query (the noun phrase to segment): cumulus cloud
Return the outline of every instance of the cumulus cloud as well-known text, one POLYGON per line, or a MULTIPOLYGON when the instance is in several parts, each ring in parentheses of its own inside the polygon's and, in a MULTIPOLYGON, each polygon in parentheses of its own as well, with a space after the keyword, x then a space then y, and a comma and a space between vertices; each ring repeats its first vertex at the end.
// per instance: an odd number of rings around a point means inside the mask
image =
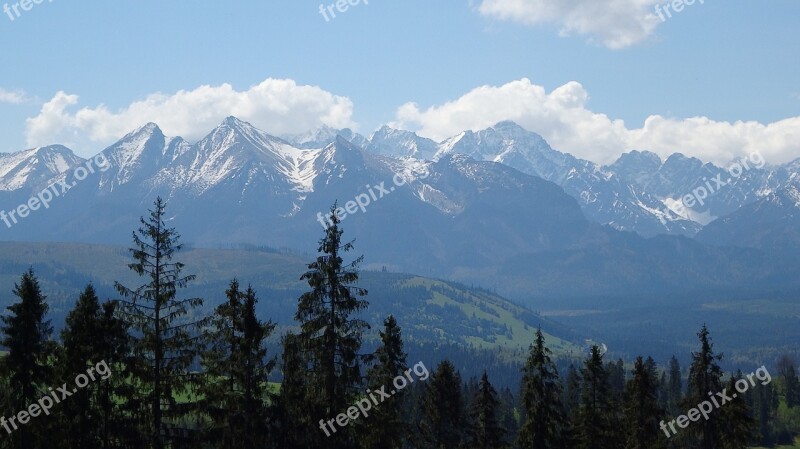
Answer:
POLYGON ((561 35, 578 35, 587 36, 591 42, 596 42, 613 49, 619 49, 633 45, 643 40, 653 33, 661 21, 655 14, 655 5, 664 0, 617 0, 613 1, 581 0, 482 0, 478 8, 479 12, 486 16, 502 20, 509 20, 529 25, 552 24, 557 26, 561 35))
POLYGON ((17 90, 13 91, 9 91, 2 88, 0 88, 0 103, 20 104, 27 101, 27 96, 24 91, 17 90))
POLYGON ((720 164, 758 151, 771 163, 780 163, 792 160, 800 154, 800 116, 768 124, 751 121, 727 122, 717 121, 704 117, 677 119, 654 115, 647 118, 641 128, 631 129, 621 120, 616 120, 588 108, 589 94, 579 82, 570 82, 549 92, 525 78, 499 86, 481 86, 452 101, 422 110, 416 103, 408 103, 398 108, 393 126, 417 131, 420 135, 440 141, 466 130, 484 129, 504 120, 512 120, 529 130, 539 133, 556 149, 599 163, 610 163, 624 152, 634 149, 653 151, 664 158, 677 152, 720 164))
POLYGON ((276 135, 300 133, 324 125, 335 128, 352 127, 353 102, 348 98, 334 95, 316 86, 298 85, 295 81, 284 79, 268 79, 246 90, 238 91, 229 84, 214 86, 205 85, 192 90, 183 90, 173 94, 155 93, 118 110, 112 110, 103 104, 74 110, 80 101, 77 95, 59 92, 43 105, 38 115, 26 120, 26 141, 31 147, 55 143, 67 144, 84 154, 90 154, 111 143, 136 128, 150 122, 156 122, 167 135, 183 137, 194 141, 208 133, 226 117, 232 115, 252 123, 259 128, 276 135))

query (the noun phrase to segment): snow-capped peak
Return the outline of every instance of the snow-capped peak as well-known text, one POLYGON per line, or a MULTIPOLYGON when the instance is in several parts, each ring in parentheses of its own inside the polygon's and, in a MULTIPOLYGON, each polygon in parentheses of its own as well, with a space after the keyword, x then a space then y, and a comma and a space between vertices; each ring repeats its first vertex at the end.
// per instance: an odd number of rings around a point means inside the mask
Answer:
POLYGON ((0 191, 11 191, 27 187, 35 187, 56 176, 61 174, 83 162, 83 159, 75 155, 69 148, 59 145, 40 147, 8 154, 0 154, 0 191))

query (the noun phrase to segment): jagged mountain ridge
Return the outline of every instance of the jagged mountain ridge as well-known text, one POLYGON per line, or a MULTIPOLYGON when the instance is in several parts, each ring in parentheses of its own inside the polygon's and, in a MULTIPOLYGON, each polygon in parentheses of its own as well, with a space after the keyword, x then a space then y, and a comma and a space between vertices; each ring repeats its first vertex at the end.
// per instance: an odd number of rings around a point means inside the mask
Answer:
POLYGON ((583 211, 590 220, 622 230, 633 231, 645 236, 664 234, 693 236, 709 223, 761 198, 782 187, 791 184, 800 172, 800 162, 767 168, 763 159, 745 160, 742 170, 731 176, 727 169, 676 153, 663 161, 655 153, 635 150, 622 155, 614 164, 602 166, 553 149, 540 135, 526 130, 513 122, 506 121, 481 131, 467 131, 438 143, 409 132, 383 128, 371 138, 378 141, 368 148, 381 148, 381 154, 398 157, 418 154, 416 148, 437 148, 432 160, 454 152, 466 154, 478 160, 498 162, 558 184, 581 205, 583 211), (721 174, 726 182, 724 187, 713 192, 703 203, 681 208, 675 205, 679 200, 721 174))
MULTIPOLYGON (((227 127, 241 124, 244 141, 255 139, 245 153, 267 142, 272 142, 255 165, 237 168, 248 172, 236 174, 256 183, 259 177, 268 177, 272 183, 286 182, 272 193, 277 194, 286 188, 298 192, 307 191, 319 163, 313 162, 322 151, 315 151, 340 137, 368 151, 386 156, 435 160, 454 152, 466 154, 476 159, 499 162, 556 183, 577 200, 590 220, 624 230, 631 230, 646 236, 662 233, 693 235, 704 225, 778 189, 797 176, 796 164, 767 170, 760 167, 749 170, 699 205, 683 209, 688 212, 680 216, 673 205, 683 194, 724 172, 722 168, 677 153, 663 162, 654 153, 634 151, 623 155, 613 164, 603 167, 552 149, 541 136, 527 131, 512 122, 502 122, 491 128, 477 132, 467 131, 437 144, 408 131, 395 130, 384 126, 368 139, 349 130, 336 130, 327 127, 285 140, 273 137, 232 117, 224 121, 227 127), (283 148, 284 156, 270 157, 276 145, 283 148), (278 166, 280 173, 271 173, 278 166)), ((231 176, 228 153, 236 148, 225 148, 217 154, 188 154, 193 146, 181 138, 166 138, 158 127, 151 123, 124 138, 103 153, 115 160, 116 170, 103 176, 105 189, 112 190, 128 183, 133 173, 142 178, 151 178, 157 170, 161 180, 153 179, 152 186, 192 187, 202 191, 231 176), (160 168, 171 163, 168 171, 160 168), (172 165, 180 158, 182 163, 172 165)), ((18 167, 13 159, 30 160, 25 151, 1 158, 0 192, 26 187, 26 169, 18 167)), ((37 184, 82 161, 65 147, 56 146, 27 151, 52 152, 60 163, 60 170, 45 170, 43 175, 30 177, 37 184)), ((296 213, 303 195, 284 195, 285 214, 296 213)), ((217 139, 216 145, 223 143, 225 130, 219 129, 197 144, 210 149, 209 139, 217 139)))
MULTIPOLYGON (((141 178, 148 178, 160 171, 161 180, 154 180, 153 187, 179 183, 175 188, 183 188, 190 185, 199 190, 211 188, 232 175, 229 153, 261 153, 260 161, 235 169, 248 171, 235 175, 248 177, 252 183, 258 184, 258 178, 269 178, 272 183, 280 185, 270 194, 283 195, 285 214, 297 213, 304 195, 278 193, 286 189, 299 193, 310 188, 311 180, 322 166, 318 161, 321 149, 341 138, 371 153, 394 158, 435 161, 448 154, 461 152, 475 159, 501 163, 557 184, 578 201, 585 215, 592 221, 647 236, 669 234, 692 236, 710 222, 758 200, 788 184, 800 171, 795 163, 769 169, 758 166, 748 169, 710 197, 690 208, 675 206, 682 197, 720 175, 731 178, 723 168, 675 153, 664 162, 654 153, 634 151, 624 154, 613 164, 602 166, 553 150, 540 135, 527 131, 509 120, 482 131, 467 131, 438 143, 409 132, 383 126, 368 139, 348 129, 340 130, 324 127, 301 135, 276 138, 232 117, 225 120, 226 127, 241 126, 242 142, 233 142, 217 154, 208 153, 209 149, 224 142, 226 130, 220 128, 197 144, 205 147, 204 155, 191 152, 192 145, 181 138, 167 138, 155 124, 149 124, 123 138, 104 154, 114 158, 116 171, 106 175, 105 189, 113 189, 127 183, 134 172, 141 178), (266 150, 252 150, 264 144, 266 150), (161 170, 166 165, 170 165, 170 170, 161 170)), ((29 160, 24 151, 0 158, 0 193, 27 186, 14 159, 29 160)), ((55 153, 51 156, 60 158, 61 171, 82 161, 65 147, 55 146, 35 150, 55 153)), ((31 177, 39 183, 58 173, 46 169, 43 175, 31 177)), ((250 188, 259 194, 269 194, 250 188)))
MULTIPOLYGON (((534 291, 539 295, 608 294, 652 288, 675 291, 696 288, 727 288, 739 282, 736 275, 746 268, 767 279, 774 269, 768 256, 755 252, 744 256, 728 250, 712 250, 690 240, 669 238, 651 241, 595 223, 585 217, 586 206, 563 188, 605 180, 611 186, 623 177, 549 148, 545 141, 509 122, 483 133, 466 133, 447 142, 430 161, 381 155, 346 140, 340 132, 321 148, 301 148, 231 117, 197 143, 166 137, 154 123, 136 130, 102 152, 110 166, 78 183, 69 169, 58 174, 73 188, 43 211, 32 212, 22 224, 0 230, 1 240, 34 241, 76 241, 98 243, 128 244, 132 228, 157 194, 169 200, 170 225, 178 228, 191 245, 210 246, 246 243, 314 252, 322 224, 321 217, 335 200, 351 208, 343 222, 349 235, 358 237, 357 250, 368 255, 367 265, 487 285, 514 296, 534 291), (505 165, 514 160, 562 183, 558 184, 505 165), (488 158, 499 144, 505 149, 497 161, 475 160, 488 158), (370 202, 357 208, 356 198, 370 202)), ((31 180, 25 187, 0 192, 3 204, 23 204, 48 182, 31 180)), ((406 139, 406 152, 432 147, 418 144, 408 133, 387 133, 406 139)), ((630 169, 625 173, 637 173, 640 184, 650 171, 630 169)))

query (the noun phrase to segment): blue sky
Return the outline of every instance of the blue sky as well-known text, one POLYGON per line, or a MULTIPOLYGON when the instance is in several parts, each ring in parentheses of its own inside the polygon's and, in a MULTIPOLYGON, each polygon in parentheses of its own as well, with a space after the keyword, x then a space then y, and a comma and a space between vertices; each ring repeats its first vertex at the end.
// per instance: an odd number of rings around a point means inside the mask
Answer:
POLYGON ((655 16, 656 0, 554 2, 550 0, 373 0, 353 6, 328 22, 319 12, 320 2, 303 0, 215 1, 44 1, 18 16, 0 15, 0 151, 16 151, 33 146, 62 142, 87 157, 149 120, 160 124, 166 133, 197 139, 228 115, 236 115, 274 134, 299 133, 322 124, 353 127, 367 135, 383 123, 414 130, 438 140, 466 129, 486 127, 502 119, 512 119, 545 136, 554 147, 603 163, 632 148, 649 149, 665 155, 677 150, 718 162, 759 150, 772 162, 784 162, 800 156, 800 3, 795 0, 748 1, 740 0, 699 0, 663 22, 655 16))

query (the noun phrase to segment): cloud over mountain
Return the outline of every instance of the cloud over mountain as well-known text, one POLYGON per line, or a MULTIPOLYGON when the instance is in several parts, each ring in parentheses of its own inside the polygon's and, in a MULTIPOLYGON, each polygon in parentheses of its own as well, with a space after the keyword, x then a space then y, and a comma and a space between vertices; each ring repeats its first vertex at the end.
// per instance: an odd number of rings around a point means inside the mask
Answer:
POLYGON ((204 85, 191 90, 182 90, 172 94, 155 93, 115 111, 105 105, 88 106, 73 110, 79 103, 79 96, 61 91, 43 105, 38 115, 27 120, 26 139, 29 146, 47 145, 53 142, 62 142, 81 149, 80 153, 93 154, 92 148, 105 145, 119 138, 133 127, 157 121, 168 135, 179 135, 191 140, 197 139, 227 116, 234 115, 248 121, 267 125, 271 131, 277 134, 299 133, 324 125, 336 128, 352 127, 353 104, 350 99, 332 94, 316 86, 298 85, 294 80, 270 78, 246 90, 239 91, 227 83, 217 86, 204 85))
POLYGON ((665 158, 675 152, 722 164, 758 151, 771 163, 782 163, 797 159, 800 139, 800 117, 793 117, 767 124, 751 121, 723 122, 704 117, 672 118, 655 115, 649 116, 641 128, 629 128, 625 122, 591 110, 588 104, 590 95, 579 82, 569 82, 549 92, 544 88, 525 78, 499 86, 481 86, 451 101, 421 109, 416 103, 407 103, 398 108, 393 126, 417 131, 421 135, 439 141, 467 129, 479 130, 504 120, 512 120, 540 134, 557 149, 599 163, 611 162, 624 152, 633 149, 651 150, 665 158))

